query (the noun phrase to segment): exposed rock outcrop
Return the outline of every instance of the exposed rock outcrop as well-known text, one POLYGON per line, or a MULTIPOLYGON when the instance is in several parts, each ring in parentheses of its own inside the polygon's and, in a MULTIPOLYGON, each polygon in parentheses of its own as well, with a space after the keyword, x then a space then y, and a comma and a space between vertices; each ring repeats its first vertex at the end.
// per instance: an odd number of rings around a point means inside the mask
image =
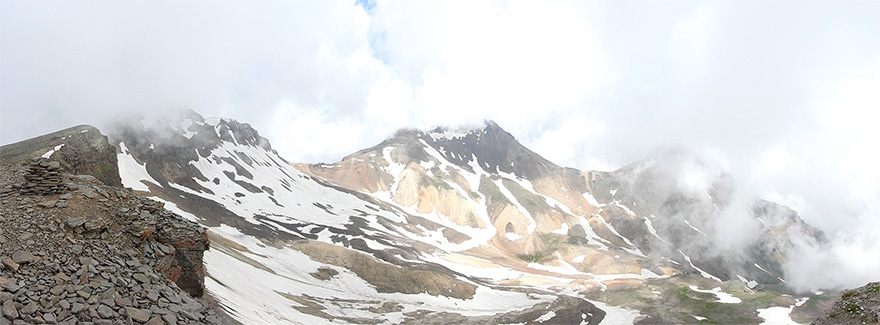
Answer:
POLYGON ((106 137, 97 128, 88 125, 81 125, 0 147, 0 161, 11 164, 15 164, 28 161, 34 157, 50 158, 59 163, 59 167, 68 173, 76 175, 92 175, 106 185, 113 186, 121 186, 121 179, 118 173, 116 154, 116 149, 109 144, 106 137))
MULTIPOLYGON (((25 192, 7 191, 0 202, 0 284, 4 322, 47 323, 67 323, 88 322, 101 323, 128 322, 157 324, 168 323, 224 323, 227 319, 198 299, 204 292, 204 273, 202 255, 209 245, 204 228, 164 209, 161 203, 137 196, 127 189, 102 185, 96 178, 88 175, 75 176, 59 173, 62 184, 51 189, 25 192)), ((0 178, 3 184, 26 184, 33 181, 33 166, 39 166, 47 171, 58 171, 61 162, 37 160, 35 164, 16 165, 0 164, 0 178)))
POLYGON ((832 305, 831 309, 826 312, 826 315, 812 322, 812 324, 817 325, 835 324, 836 325, 861 324, 876 324, 880 323, 880 282, 873 282, 855 289, 845 291, 839 300, 832 305))

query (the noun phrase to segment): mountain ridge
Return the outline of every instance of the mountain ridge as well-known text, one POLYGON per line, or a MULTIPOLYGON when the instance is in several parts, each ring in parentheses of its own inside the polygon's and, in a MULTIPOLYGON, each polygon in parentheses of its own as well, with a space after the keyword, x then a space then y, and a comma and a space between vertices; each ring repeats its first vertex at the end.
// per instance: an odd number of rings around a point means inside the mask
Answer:
MULTIPOLYGON (((663 149, 614 172, 583 171, 558 166, 518 143, 515 137, 490 120, 475 130, 436 128, 426 131, 404 128, 376 146, 357 151, 332 164, 289 164, 248 124, 221 118, 205 118, 190 110, 128 120, 109 132, 123 184, 139 195, 164 203, 166 208, 207 227, 212 250, 205 252, 206 290, 230 316, 241 322, 389 322, 393 323, 452 322, 460 323, 567 322, 579 318, 585 323, 612 322, 693 322, 695 315, 717 322, 759 322, 758 309, 796 303, 782 294, 796 294, 785 288, 777 256, 789 248, 785 234, 810 231, 796 214, 770 203, 754 206, 751 213, 765 222, 750 254, 733 257, 717 256, 710 225, 726 205, 730 182, 723 173, 712 174, 706 193, 675 187, 676 172, 688 164, 666 162, 663 149), (722 306, 725 311, 707 316, 701 306, 722 306), (241 281, 253 277, 264 279, 259 284, 241 281)), ((680 156, 680 162, 697 163, 688 150, 671 149, 665 155, 680 156)), ((815 317, 819 311, 800 307, 792 310, 802 317, 815 317)), ((820 295, 807 295, 802 299, 820 299, 820 295)))

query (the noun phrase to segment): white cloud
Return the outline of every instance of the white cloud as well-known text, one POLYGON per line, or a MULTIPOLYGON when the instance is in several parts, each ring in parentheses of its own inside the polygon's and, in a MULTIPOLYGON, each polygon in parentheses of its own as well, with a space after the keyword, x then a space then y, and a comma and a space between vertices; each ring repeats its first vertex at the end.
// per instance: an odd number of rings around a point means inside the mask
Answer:
MULTIPOLYGON (((559 164, 580 168, 612 169, 643 157, 656 145, 676 143, 725 157, 743 192, 779 198, 794 205, 807 221, 830 232, 852 233, 866 229, 880 232, 877 220, 880 189, 877 116, 880 62, 880 3, 873 1, 837 1, 833 3, 751 2, 607 3, 510 1, 476 2, 379 2, 368 12, 351 1, 230 3, 184 2, 0 2, 0 142, 8 143, 80 123, 100 124, 122 111, 148 110, 171 101, 210 116, 227 116, 251 123, 290 161, 331 161, 377 143, 400 127, 471 124, 490 117, 539 153, 559 164)), ((706 175, 695 175, 692 184, 697 189, 706 175)), ((877 253, 876 245, 866 241, 865 251, 877 253)))

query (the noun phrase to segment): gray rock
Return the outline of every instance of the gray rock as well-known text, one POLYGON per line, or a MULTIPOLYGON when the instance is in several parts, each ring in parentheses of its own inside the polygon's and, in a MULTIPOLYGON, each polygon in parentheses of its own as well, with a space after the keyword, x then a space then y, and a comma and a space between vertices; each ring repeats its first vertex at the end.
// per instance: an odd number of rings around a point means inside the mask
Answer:
POLYGON ((177 324, 177 317, 176 315, 172 313, 170 313, 162 315, 162 319, 168 324, 177 324))
POLYGON ((16 263, 21 264, 25 264, 30 263, 36 261, 37 258, 31 253, 27 251, 19 250, 15 252, 14 252, 12 256, 12 260, 16 263))
POLYGON ((72 314, 78 314, 84 310, 85 306, 84 304, 78 303, 73 303, 71 306, 71 310, 70 310, 72 314))
POLYGON ((153 290, 148 290, 147 293, 147 297, 150 301, 155 302, 157 301, 159 297, 159 293, 157 291, 153 290))
POLYGON ((1 288, 12 293, 17 292, 20 288, 20 286, 13 280, 7 280, 6 282, 0 283, 0 288, 1 288))
POLYGON ((46 200, 39 202, 38 205, 46 208, 53 207, 54 207, 57 202, 57 200, 46 200))
POLYGON ((5 258, 7 259, 3 259, 2 263, 6 268, 10 269, 14 272, 17 272, 19 269, 20 265, 12 260, 13 259, 5 258))
POLYGON ((137 273, 133 275, 133 279, 134 278, 140 282, 143 283, 148 283, 149 281, 148 277, 141 273, 137 273))
POLYGON ((7 300, 7 301, 3 303, 2 308, 3 315, 11 319, 16 319, 20 316, 12 300, 7 300))
POLYGON ((54 313, 48 312, 50 313, 44 313, 43 315, 43 319, 46 323, 53 324, 57 322, 57 319, 54 313))
POLYGON ((162 318, 158 316, 156 316, 148 321, 148 322, 144 324, 148 325, 164 325, 164 322, 162 318))
MULTIPOLYGON (((86 220, 82 218, 78 218, 74 217, 75 218, 70 218, 66 220, 65 219, 65 223, 68 227, 73 228, 84 224, 86 220)), ((80 246, 81 248, 81 245, 77 245, 80 246)))
POLYGON ((150 320, 151 316, 151 311, 130 307, 125 307, 125 312, 126 310, 127 315, 137 322, 144 323, 150 320))
POLYGON ((62 285, 57 285, 50 289, 50 292, 51 294, 56 296, 64 292, 64 286, 62 285))
POLYGON ((103 304, 97 308, 97 311, 100 317, 105 318, 111 318, 116 316, 116 313, 109 307, 103 304))
POLYGON ((20 311, 20 314, 25 315, 31 315, 35 313, 39 308, 38 304, 35 302, 31 302, 23 307, 20 311))
POLYGON ((68 193, 67 193, 60 195, 59 199, 63 200, 67 200, 72 198, 72 194, 68 193))

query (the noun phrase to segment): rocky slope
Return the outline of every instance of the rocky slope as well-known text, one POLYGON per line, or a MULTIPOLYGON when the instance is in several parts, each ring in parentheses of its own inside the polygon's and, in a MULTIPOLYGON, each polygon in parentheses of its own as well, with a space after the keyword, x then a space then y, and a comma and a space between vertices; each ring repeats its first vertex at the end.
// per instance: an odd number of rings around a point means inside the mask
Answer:
POLYGON ((855 289, 844 291, 839 300, 835 302, 823 317, 812 322, 812 324, 818 325, 833 324, 845 325, 854 324, 876 324, 880 323, 880 282, 873 282, 855 289))
MULTIPOLYGON (((107 139, 92 127, 78 127, 36 139, 36 143, 23 142, 1 148, 4 158, 0 164, 0 180, 4 186, 0 192, 0 294, 2 309, 1 323, 55 323, 72 324, 81 322, 104 323, 146 323, 151 324, 222 323, 229 321, 201 299, 204 289, 203 252, 208 249, 208 240, 203 228, 164 209, 162 204, 136 195, 129 190, 107 185, 92 175, 75 175, 80 165, 99 157, 99 161, 115 161, 115 154, 106 155, 106 140, 103 146, 72 135, 92 132, 97 139, 107 139), (64 142, 64 147, 42 156, 46 138, 64 142), (34 150, 41 155, 32 159, 22 160, 34 150), (12 154, 17 148, 29 148, 18 154, 12 154), (75 156, 86 152, 84 157, 75 156)), ((110 173, 100 174, 109 180, 119 180, 119 175, 112 168, 110 173)))
POLYGON ((27 140, 0 147, 0 160, 12 164, 26 162, 34 157, 51 157, 53 161, 58 162, 65 172, 76 175, 92 175, 105 184, 111 186, 121 186, 121 180, 118 173, 115 151, 115 147, 111 146, 104 135, 97 128, 87 125, 80 125, 27 140))

